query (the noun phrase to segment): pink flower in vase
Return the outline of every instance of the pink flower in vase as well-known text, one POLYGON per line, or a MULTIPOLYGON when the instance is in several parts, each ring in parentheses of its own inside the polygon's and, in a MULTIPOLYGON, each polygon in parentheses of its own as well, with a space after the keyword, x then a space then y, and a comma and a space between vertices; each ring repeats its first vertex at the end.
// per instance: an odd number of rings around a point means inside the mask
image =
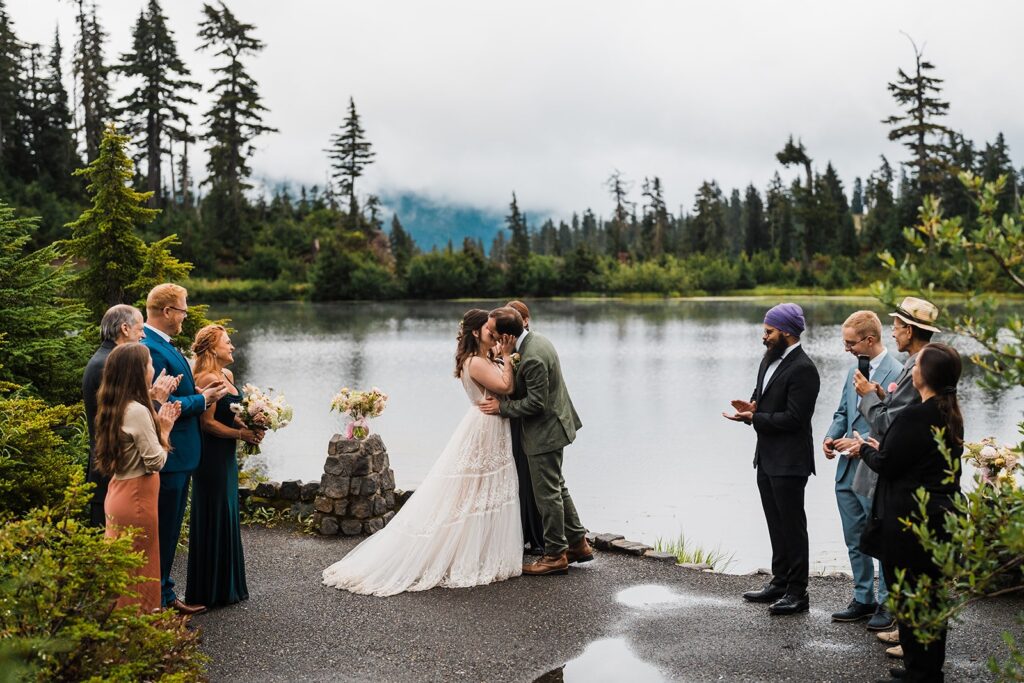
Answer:
POLYGON ((898 384, 896 382, 891 382, 888 386, 887 388, 887 392, 891 394, 892 393, 898 388, 898 384))

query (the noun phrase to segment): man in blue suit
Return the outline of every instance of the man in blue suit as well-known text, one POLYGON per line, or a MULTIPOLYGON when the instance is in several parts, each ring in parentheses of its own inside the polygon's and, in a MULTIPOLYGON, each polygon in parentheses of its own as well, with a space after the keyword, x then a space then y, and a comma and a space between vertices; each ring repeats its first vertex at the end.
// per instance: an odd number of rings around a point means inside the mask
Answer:
MULTIPOLYGON (((847 374, 839 404, 823 444, 823 451, 828 459, 839 458, 835 478, 835 491, 855 584, 854 597, 847 608, 832 615, 833 621, 852 622, 870 617, 867 628, 874 631, 881 631, 892 627, 894 619, 885 606, 888 593, 882 573, 878 572, 878 595, 875 599, 875 575, 874 560, 859 549, 861 535, 866 525, 871 508, 871 499, 854 489, 854 480, 860 464, 859 459, 852 459, 834 449, 834 440, 853 435, 855 431, 864 437, 872 431, 859 409, 860 398, 855 388, 856 375, 860 374, 855 364, 847 374)), ((884 387, 901 375, 902 364, 889 354, 881 340, 881 321, 875 312, 863 310, 851 314, 842 326, 844 348, 855 357, 868 356, 870 370, 868 380, 884 387)))
POLYGON ((201 450, 200 415, 230 390, 223 380, 197 389, 188 361, 171 342, 171 338, 181 333, 183 323, 187 315, 187 291, 182 286, 166 283, 153 288, 146 299, 147 317, 142 343, 150 350, 155 375, 165 374, 180 377, 177 388, 168 399, 181 403, 181 414, 170 434, 171 451, 161 472, 158 505, 158 521, 161 571, 162 604, 187 615, 203 612, 206 608, 201 605, 187 605, 178 598, 174 590, 175 583, 170 574, 185 512, 190 479, 200 460, 201 450))

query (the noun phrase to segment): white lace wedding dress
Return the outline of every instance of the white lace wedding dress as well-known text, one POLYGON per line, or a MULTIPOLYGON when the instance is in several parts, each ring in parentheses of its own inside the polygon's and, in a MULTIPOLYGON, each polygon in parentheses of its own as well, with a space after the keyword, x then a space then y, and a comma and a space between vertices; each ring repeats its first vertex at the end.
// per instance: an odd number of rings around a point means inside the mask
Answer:
POLYGON ((464 371, 461 379, 471 405, 435 464, 412 496, 385 528, 368 538, 338 562, 324 570, 322 583, 356 593, 389 596, 405 591, 421 591, 436 587, 465 587, 483 585, 522 574, 523 540, 518 497, 518 481, 511 449, 509 420, 482 413, 476 405, 486 394, 464 371))

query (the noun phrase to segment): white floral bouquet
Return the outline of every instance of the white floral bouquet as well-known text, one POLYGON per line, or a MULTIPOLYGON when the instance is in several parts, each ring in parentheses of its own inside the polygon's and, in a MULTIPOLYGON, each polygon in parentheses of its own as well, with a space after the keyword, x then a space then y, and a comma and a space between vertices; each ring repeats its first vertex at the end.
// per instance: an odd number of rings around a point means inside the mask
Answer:
POLYGON ((993 437, 987 437, 976 443, 966 443, 963 458, 973 464, 981 472, 982 480, 993 485, 1007 483, 1011 486, 1016 486, 1015 474, 1021 463, 1021 454, 1019 450, 1004 445, 1000 446, 993 437))
POLYGON ((345 437, 349 439, 363 439, 369 435, 368 419, 379 416, 383 412, 389 396, 374 386, 370 391, 353 390, 344 386, 334 397, 331 402, 331 412, 335 411, 348 416, 350 420, 346 428, 345 437))
MULTIPOLYGON (((248 383, 243 386, 241 401, 232 405, 231 408, 241 423, 250 429, 276 431, 288 425, 293 417, 293 408, 286 403, 284 395, 273 396, 274 389, 270 388, 265 392, 255 385, 248 383)), ((259 454, 261 450, 259 445, 245 442, 243 446, 243 453, 247 455, 259 454)))

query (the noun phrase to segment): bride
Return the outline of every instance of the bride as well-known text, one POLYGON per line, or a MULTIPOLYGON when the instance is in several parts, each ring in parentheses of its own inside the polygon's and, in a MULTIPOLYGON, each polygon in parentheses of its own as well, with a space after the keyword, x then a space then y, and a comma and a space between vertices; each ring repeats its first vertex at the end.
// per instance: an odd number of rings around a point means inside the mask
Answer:
POLYGON ((518 498, 518 482, 511 449, 510 429, 508 419, 481 413, 476 404, 489 394, 509 394, 513 387, 512 353, 516 339, 508 334, 497 340, 487 327, 488 311, 473 309, 466 312, 460 324, 455 359, 455 376, 461 379, 470 407, 422 484, 385 528, 363 541, 348 555, 323 571, 323 584, 357 593, 389 596, 405 591, 423 591, 437 586, 464 587, 488 584, 521 575, 523 540, 518 498), (491 361, 492 355, 503 357, 503 366, 491 361))

